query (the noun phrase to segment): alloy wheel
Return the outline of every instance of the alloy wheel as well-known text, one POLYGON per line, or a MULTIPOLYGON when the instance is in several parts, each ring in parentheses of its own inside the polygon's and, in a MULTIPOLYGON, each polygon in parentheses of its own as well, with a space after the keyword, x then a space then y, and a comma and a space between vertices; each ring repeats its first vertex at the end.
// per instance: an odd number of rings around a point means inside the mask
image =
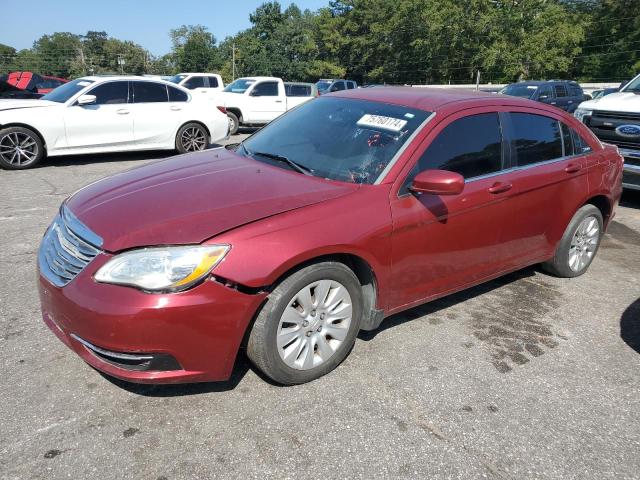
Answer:
POLYGON ((342 344, 347 336, 352 319, 352 302, 351 297, 345 286, 335 280, 322 280, 311 283, 303 288, 294 296, 285 309, 280 319, 276 336, 277 347, 280 357, 287 366, 299 370, 308 370, 318 366, 331 358, 342 344))
POLYGON ((569 267, 576 272, 582 271, 590 262, 598 246, 600 230, 600 226, 597 218, 591 215, 584 218, 578 227, 572 238, 569 250, 569 267))
POLYGON ((207 141, 206 138, 206 134, 201 127, 192 126, 187 128, 182 132, 181 137, 181 143, 185 151, 189 152, 200 151, 205 149, 207 141))
POLYGON ((26 166, 36 161, 38 157, 38 146, 36 141, 30 134, 19 132, 11 132, 0 138, 0 157, 11 166, 26 166))

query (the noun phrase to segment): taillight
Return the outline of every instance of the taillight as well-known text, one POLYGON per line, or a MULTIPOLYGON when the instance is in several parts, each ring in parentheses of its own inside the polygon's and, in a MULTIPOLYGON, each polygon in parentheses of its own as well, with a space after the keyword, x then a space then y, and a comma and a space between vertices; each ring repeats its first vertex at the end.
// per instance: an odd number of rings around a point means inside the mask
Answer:
POLYGON ((226 114, 227 114, 227 110, 226 107, 222 106, 217 106, 217 108, 221 113, 226 114))

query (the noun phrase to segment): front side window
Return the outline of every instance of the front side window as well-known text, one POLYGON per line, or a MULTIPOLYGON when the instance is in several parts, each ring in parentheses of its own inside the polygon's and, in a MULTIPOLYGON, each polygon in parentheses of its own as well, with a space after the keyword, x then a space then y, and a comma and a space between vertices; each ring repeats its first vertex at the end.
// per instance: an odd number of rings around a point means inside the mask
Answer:
POLYGON ((191 90, 193 89, 200 88, 204 88, 205 86, 205 77, 201 76, 194 76, 186 80, 182 85, 183 87, 191 90))
POLYGON ((88 92, 89 95, 96 95, 95 105, 121 104, 126 104, 128 100, 128 86, 129 82, 125 81, 115 81, 101 84, 88 92))
POLYGON ((278 82, 262 82, 257 84, 254 89, 251 93, 252 96, 278 96, 278 82))
POLYGON ((187 93, 177 88, 172 87, 168 86, 169 100, 171 102, 185 102, 189 99, 187 93))
POLYGON ((542 100, 547 99, 553 98, 553 93, 552 89, 550 85, 544 85, 538 88, 538 99, 542 100))
POLYGON ((209 88, 217 88, 219 85, 217 77, 212 76, 208 76, 207 78, 208 80, 209 88))
POLYGON ((516 154, 516 166, 524 166, 559 158, 563 156, 561 136, 559 122, 552 118, 540 115, 524 113, 507 113, 510 122, 512 139, 511 138, 512 153, 516 154))
POLYGON ((315 176, 352 183, 373 184, 385 170, 400 149, 429 116, 431 112, 385 103, 353 99, 322 97, 316 100, 304 103, 280 117, 244 141, 237 153, 284 168, 291 168, 287 163, 273 159, 274 155, 285 157, 307 169, 315 176))
POLYGON ((77 79, 64 84, 42 97, 41 99, 60 103, 64 103, 82 90, 94 83, 94 80, 77 79))
POLYGON ((134 81, 136 82, 132 82, 133 86, 133 103, 149 103, 168 102, 167 87, 165 84, 150 82, 134 81))
POLYGON ((502 171, 502 136, 498 113, 484 113, 465 117, 454 121, 445 127, 431 143, 420 157, 407 179, 402 191, 404 192, 417 173, 425 170, 436 169, 452 171, 460 174, 467 179, 502 171))

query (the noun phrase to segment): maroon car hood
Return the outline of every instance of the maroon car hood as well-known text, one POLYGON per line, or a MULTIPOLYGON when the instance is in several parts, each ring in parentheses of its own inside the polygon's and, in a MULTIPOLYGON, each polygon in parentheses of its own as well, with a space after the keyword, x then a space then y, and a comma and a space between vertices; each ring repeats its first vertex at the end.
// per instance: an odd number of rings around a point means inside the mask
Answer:
POLYGON ((358 186, 320 179, 252 160, 221 149, 171 158, 115 175, 91 184, 75 193, 66 204, 80 220, 103 239, 103 248, 109 252, 140 246, 199 243, 229 229, 277 214, 334 198, 356 190, 358 186))

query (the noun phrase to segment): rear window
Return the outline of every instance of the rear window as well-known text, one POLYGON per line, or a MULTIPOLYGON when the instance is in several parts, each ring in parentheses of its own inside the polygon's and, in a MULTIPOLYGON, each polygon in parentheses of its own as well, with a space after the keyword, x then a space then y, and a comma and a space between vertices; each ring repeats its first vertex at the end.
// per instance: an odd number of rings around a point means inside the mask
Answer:
POLYGON ((534 85, 530 85, 512 84, 502 89, 499 93, 511 96, 514 96, 524 98, 531 98, 536 91, 538 87, 534 85))
POLYGON ((510 113, 506 115, 510 120, 512 138, 511 142, 516 158, 516 165, 521 166, 529 165, 562 157, 563 153, 560 128, 558 121, 552 118, 540 115, 523 113, 510 113))
POLYGON ((306 97, 311 96, 311 86, 305 85, 285 84, 285 88, 286 96, 293 97, 306 97))

